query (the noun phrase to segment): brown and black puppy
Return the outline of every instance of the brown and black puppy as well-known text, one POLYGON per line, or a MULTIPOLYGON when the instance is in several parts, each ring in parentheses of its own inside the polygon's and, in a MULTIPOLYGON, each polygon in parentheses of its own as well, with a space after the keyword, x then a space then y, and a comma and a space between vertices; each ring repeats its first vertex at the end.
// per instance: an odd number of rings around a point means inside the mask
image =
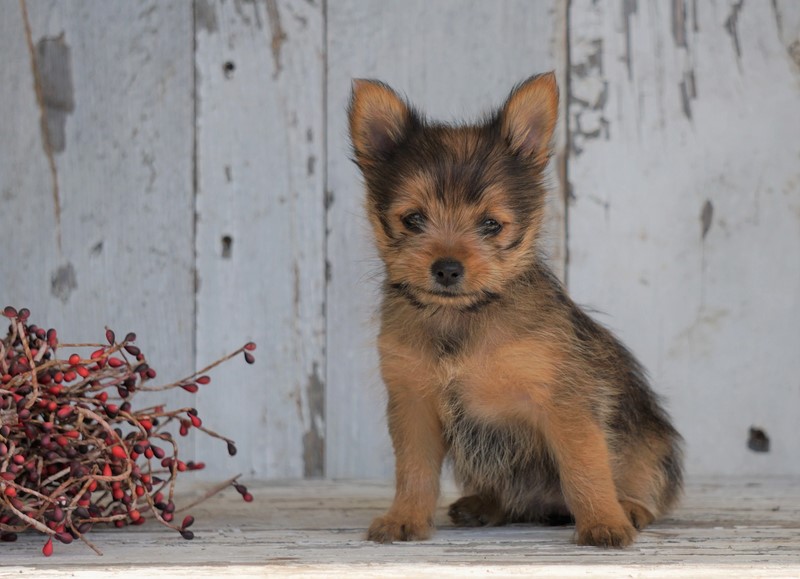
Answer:
POLYGON ((575 520, 578 545, 629 546, 639 530, 673 507, 682 485, 681 441, 633 356, 614 336, 575 305, 544 262, 538 249, 545 200, 544 175, 557 116, 558 92, 553 73, 532 77, 514 89, 500 110, 480 124, 451 126, 427 121, 382 82, 355 80, 349 116, 355 159, 366 181, 367 209, 385 271, 379 347, 382 375, 388 391, 388 422, 396 459, 396 497, 389 511, 371 524, 367 538, 381 542, 425 539, 431 535, 443 460, 449 455, 465 495, 449 508, 455 525, 497 525, 515 521, 575 520))

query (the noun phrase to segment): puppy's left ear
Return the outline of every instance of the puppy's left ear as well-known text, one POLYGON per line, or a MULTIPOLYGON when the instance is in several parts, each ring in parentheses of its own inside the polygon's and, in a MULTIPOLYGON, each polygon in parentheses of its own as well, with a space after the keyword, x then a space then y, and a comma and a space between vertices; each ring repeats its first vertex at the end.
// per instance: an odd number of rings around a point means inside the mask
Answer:
POLYGON ((557 120, 559 94, 554 72, 550 72, 531 77, 515 88, 511 93, 501 111, 500 116, 502 134, 514 152, 521 156, 531 158, 537 166, 544 166, 549 158, 551 141, 557 120))
POLYGON ((363 169, 386 159, 393 151, 406 134, 414 118, 413 114, 404 101, 386 84, 372 80, 357 79, 353 81, 349 113, 350 134, 357 162, 363 169))

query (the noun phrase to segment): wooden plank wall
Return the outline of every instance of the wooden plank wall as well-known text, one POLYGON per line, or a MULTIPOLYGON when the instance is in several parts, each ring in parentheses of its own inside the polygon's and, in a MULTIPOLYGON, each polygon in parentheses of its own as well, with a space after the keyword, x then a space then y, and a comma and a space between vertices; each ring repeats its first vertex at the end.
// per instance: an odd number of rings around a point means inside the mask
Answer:
POLYGON ((10 0, 0 5, 0 266, 0 304, 28 305, 39 323, 54 326, 76 340, 97 339, 107 324, 122 332, 133 329, 163 379, 176 378, 251 339, 259 343, 256 367, 232 361, 194 400, 184 393, 168 396, 167 403, 196 404, 207 425, 236 438, 240 452, 230 459, 223 445, 204 439, 185 441, 209 466, 206 479, 242 471, 248 478, 345 477, 387 478, 393 467, 383 414, 384 398, 373 347, 380 267, 370 248, 360 178, 349 158, 345 113, 352 77, 383 78, 436 119, 469 119, 502 102, 513 84, 536 72, 556 68, 564 97, 552 173, 550 254, 578 300, 597 307, 647 365, 689 442, 689 462, 694 472, 800 473, 800 441, 792 434, 800 401, 799 328, 800 167, 800 4, 795 2, 584 0, 503 1, 411 0, 138 0, 10 0), (764 429, 771 439, 770 453, 755 453, 746 447, 751 426, 764 429))
MULTIPOLYGON (((194 269, 192 163, 193 131, 193 30, 190 4, 152 0, 137 2, 53 2, 25 0, 1 3, 0 12, 0 229, 2 236, 0 267, 0 303, 30 307, 34 324, 58 328, 62 340, 103 342, 105 324, 123 335, 131 330, 163 380, 177 379, 194 367, 194 269)), ((190 402, 190 397, 177 394, 158 397, 173 406, 190 402)))
POLYGON ((324 34, 321 2, 270 1, 264 3, 196 2, 197 156, 197 360, 213 360, 251 338, 258 344, 256 368, 234 363, 225 370, 225 384, 203 389, 197 407, 203 414, 219 416, 220 427, 235 435, 239 452, 233 461, 226 460, 224 447, 216 447, 212 471, 231 472, 231 463, 248 476, 290 477, 321 476, 324 468, 325 292, 324 124, 323 120, 324 34))
POLYGON ((796 2, 708 2, 697 0, 646 2, 573 0, 570 15, 571 82, 569 179, 573 198, 569 208, 569 285, 575 298, 606 313, 600 318, 618 331, 645 363, 688 441, 688 466, 693 473, 800 473, 800 439, 796 433, 800 403, 800 47, 800 4, 796 2), (748 449, 751 428, 761 429, 771 441, 769 453, 748 449))

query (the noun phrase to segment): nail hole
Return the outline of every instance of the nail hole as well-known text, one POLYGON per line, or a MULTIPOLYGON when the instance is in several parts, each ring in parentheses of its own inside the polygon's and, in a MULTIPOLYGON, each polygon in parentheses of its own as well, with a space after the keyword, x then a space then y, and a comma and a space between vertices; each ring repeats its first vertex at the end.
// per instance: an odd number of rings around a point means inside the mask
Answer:
POLYGON ((234 62, 230 61, 226 61, 223 65, 223 72, 226 78, 232 78, 234 72, 236 68, 234 62))
POLYGON ((226 235, 221 238, 222 254, 222 259, 228 259, 231 257, 233 240, 231 236, 226 235))
POLYGON ((751 427, 749 433, 749 437, 747 445, 749 449, 755 452, 769 452, 770 448, 770 440, 765 431, 760 428, 755 427, 751 427))

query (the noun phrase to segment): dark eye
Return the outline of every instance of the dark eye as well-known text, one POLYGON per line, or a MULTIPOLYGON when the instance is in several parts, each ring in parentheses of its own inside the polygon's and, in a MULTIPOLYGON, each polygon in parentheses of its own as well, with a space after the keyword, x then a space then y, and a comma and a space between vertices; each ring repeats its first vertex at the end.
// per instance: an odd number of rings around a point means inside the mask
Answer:
POLYGON ((407 230, 415 233, 419 233, 423 230, 425 223, 425 218, 422 214, 418 213, 411 213, 402 218, 402 222, 404 226, 407 230))
POLYGON ((493 236, 498 234, 501 230, 502 226, 497 220, 490 218, 486 218, 481 222, 480 226, 480 230, 483 235, 488 236, 493 236))

